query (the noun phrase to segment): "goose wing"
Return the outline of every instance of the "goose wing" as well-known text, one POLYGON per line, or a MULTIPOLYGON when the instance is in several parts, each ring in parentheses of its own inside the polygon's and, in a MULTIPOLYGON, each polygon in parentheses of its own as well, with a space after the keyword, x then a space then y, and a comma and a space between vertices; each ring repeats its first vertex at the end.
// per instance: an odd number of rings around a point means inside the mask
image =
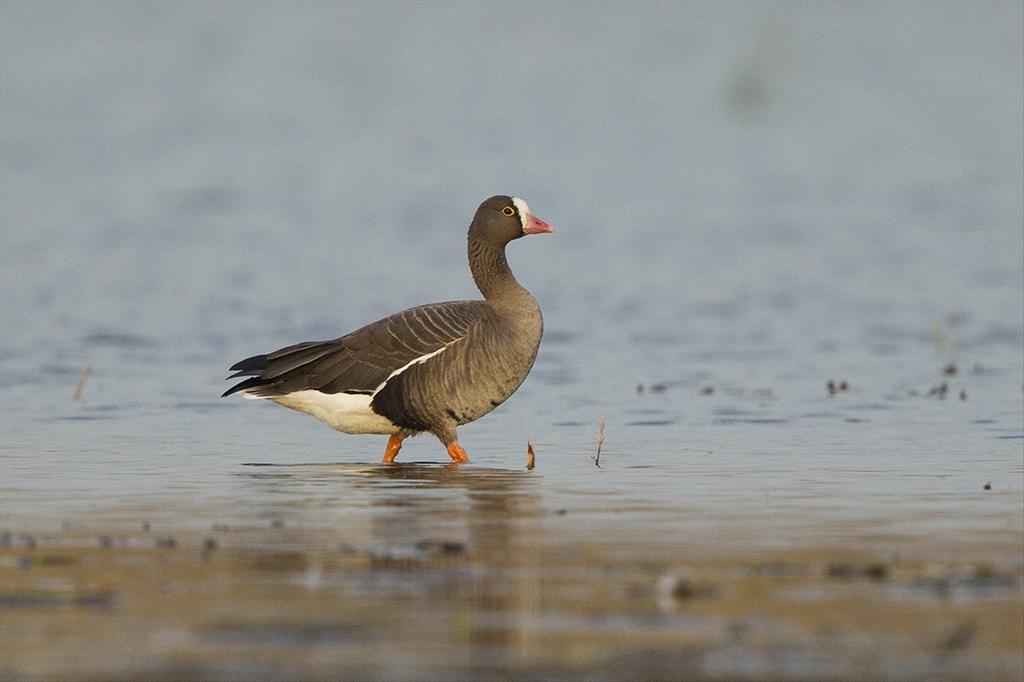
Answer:
POLYGON ((348 393, 373 394, 395 373, 442 350, 450 344, 464 337, 483 313, 485 304, 481 301, 455 301, 425 305, 402 311, 333 340, 300 343, 267 354, 254 356, 238 362, 229 369, 236 373, 227 378, 249 377, 227 390, 222 397, 240 392, 252 397, 267 398, 304 390, 316 390, 326 393, 348 393))

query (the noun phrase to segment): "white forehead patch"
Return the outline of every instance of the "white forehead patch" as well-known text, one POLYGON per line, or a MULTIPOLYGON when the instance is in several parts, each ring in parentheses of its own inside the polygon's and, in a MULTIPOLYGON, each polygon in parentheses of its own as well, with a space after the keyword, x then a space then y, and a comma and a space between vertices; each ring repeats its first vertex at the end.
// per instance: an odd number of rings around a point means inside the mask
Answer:
POLYGON ((525 231, 527 218, 530 213, 529 208, 525 201, 517 197, 512 197, 512 202, 518 211, 520 220, 523 228, 525 231))

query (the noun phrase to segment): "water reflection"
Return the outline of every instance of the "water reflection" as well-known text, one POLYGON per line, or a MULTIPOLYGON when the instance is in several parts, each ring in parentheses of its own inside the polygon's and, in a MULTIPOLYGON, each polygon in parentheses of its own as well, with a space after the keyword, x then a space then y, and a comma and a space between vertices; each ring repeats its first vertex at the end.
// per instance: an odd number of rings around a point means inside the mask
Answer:
POLYGON ((542 512, 537 491, 537 475, 528 472, 484 467, 457 467, 412 463, 396 466, 341 464, 249 465, 242 474, 266 517, 290 517, 289 523, 302 524, 298 513, 312 505, 335 505, 344 521, 339 548, 342 555, 353 560, 331 576, 319 577, 363 597, 375 594, 392 600, 398 595, 421 601, 431 615, 451 617, 469 644, 513 646, 525 655, 536 643, 536 622, 541 606, 538 572, 542 561, 542 512))
POLYGON ((487 513, 529 513, 529 509, 536 508, 535 475, 524 471, 484 467, 458 467, 419 463, 404 463, 398 466, 348 463, 273 464, 261 463, 247 463, 239 475, 255 487, 256 495, 289 493, 305 500, 313 498, 328 499, 345 506, 363 506, 406 508, 411 506, 432 505, 436 511, 443 507, 443 518, 478 518, 487 513), (327 482, 338 485, 325 493, 324 486, 327 482))

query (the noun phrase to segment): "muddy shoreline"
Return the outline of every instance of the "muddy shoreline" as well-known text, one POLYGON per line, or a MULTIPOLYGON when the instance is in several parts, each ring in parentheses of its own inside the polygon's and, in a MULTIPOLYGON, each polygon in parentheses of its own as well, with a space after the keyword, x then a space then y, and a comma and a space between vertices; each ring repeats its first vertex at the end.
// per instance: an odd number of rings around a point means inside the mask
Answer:
MULTIPOLYGON (((603 534, 599 526, 574 522, 574 512, 517 509, 506 499, 494 507, 415 527, 390 510, 378 522, 397 524, 384 532, 369 533, 281 517, 241 526, 214 523, 200 529, 185 509, 170 509, 128 527, 85 517, 42 532, 3 531, 0 537, 0 677, 44 679, 289 679, 490 679, 764 679, 1020 679, 1024 641, 1020 549, 1009 534, 981 545, 944 538, 877 539, 875 550, 846 545, 742 548, 727 537, 676 539, 652 536, 638 525, 631 536, 603 534)), ((856 534, 856 528, 834 527, 835 538, 856 534)))

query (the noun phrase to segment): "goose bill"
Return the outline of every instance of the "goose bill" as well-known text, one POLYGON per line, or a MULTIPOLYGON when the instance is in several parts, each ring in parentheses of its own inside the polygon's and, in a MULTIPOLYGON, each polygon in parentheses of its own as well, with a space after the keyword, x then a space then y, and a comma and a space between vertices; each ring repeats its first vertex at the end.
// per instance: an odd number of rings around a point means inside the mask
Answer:
POLYGON ((552 227, 544 221, 532 214, 527 214, 526 223, 523 230, 524 234, 532 234, 549 233, 554 232, 554 228, 552 227))

